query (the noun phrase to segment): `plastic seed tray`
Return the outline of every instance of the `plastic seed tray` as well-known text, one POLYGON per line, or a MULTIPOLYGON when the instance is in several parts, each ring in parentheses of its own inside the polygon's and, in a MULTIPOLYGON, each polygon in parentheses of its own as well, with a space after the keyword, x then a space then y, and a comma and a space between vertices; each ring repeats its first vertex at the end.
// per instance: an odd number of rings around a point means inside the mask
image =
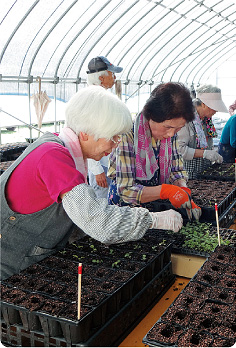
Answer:
POLYGON ((3 174, 4 171, 13 163, 15 162, 13 161, 8 161, 4 162, 0 162, 0 175, 3 174))
MULTIPOLYGON (((219 183, 218 181, 208 180, 189 180, 188 185, 192 193, 192 197, 194 201, 202 210, 202 214, 200 218, 200 222, 209 222, 216 226, 215 203, 217 203, 218 209, 219 223, 221 227, 227 228, 234 220, 236 216, 236 213, 234 209, 236 206, 236 186, 234 182, 229 182, 219 183)), ((171 203, 167 200, 157 200, 149 204, 149 209, 152 211, 162 211, 170 209, 174 209, 171 203)), ((185 209, 175 209, 180 212, 184 220, 187 221, 188 219, 187 214, 185 209)))
MULTIPOLYGON (((9 344, 30 339, 34 346, 38 340, 53 346, 52 341, 62 346, 80 345, 91 346, 100 346, 112 345, 122 337, 152 304, 154 300, 169 288, 174 281, 175 277, 172 272, 171 255, 171 244, 161 247, 156 244, 156 250, 151 253, 150 249, 154 246, 153 241, 148 235, 140 241, 117 246, 107 247, 94 240, 85 239, 69 245, 55 255, 51 256, 2 282, 2 290, 1 313, 3 324, 3 341, 9 344), (81 319, 77 320, 77 277, 78 257, 85 257, 83 264, 81 308, 81 319), (107 253, 113 252, 114 256, 102 256, 102 250, 107 253), (96 254, 90 250, 86 253, 86 247, 90 249, 91 245, 96 254), (144 259, 138 261, 139 255, 145 255, 144 259), (116 267, 111 266, 118 261, 120 261, 116 267), (128 259, 133 254, 134 261, 128 259), (94 261, 100 263, 94 266, 94 261), (84 247, 84 252, 79 250, 84 247), (129 264, 132 269, 127 269, 129 264), (116 258, 119 251, 119 259, 116 258), (13 337, 13 331, 17 337, 13 337)), ((156 243, 161 241, 156 239, 156 243)))
POLYGON ((13 161, 18 157, 19 157, 22 152, 26 149, 29 144, 30 143, 24 142, 21 142, 17 143, 9 143, 0 145, 0 161, 2 162, 9 161, 13 161))
POLYGON ((236 249, 228 246, 218 246, 187 285, 161 317, 148 332, 143 339, 143 343, 149 346, 178 346, 182 347, 201 346, 209 346, 229 347, 234 345, 236 341, 236 249))
POLYGON ((204 179, 210 180, 225 181, 235 181, 235 167, 234 163, 223 163, 219 164, 215 163, 202 172, 198 174, 197 173, 197 178, 201 180, 204 179))
MULTIPOLYGON (((178 254, 192 255, 199 256, 207 257, 213 252, 209 252, 202 250, 201 251, 201 246, 194 248, 187 248, 184 244, 187 239, 189 238, 179 232, 178 233, 174 233, 170 231, 162 230, 158 230, 159 237, 163 240, 167 242, 170 241, 172 242, 172 252, 178 254)), ((235 230, 223 228, 220 228, 220 236, 225 242, 226 240, 230 241, 230 246, 235 247, 236 247, 236 235, 235 230)), ((217 229, 214 225, 208 228, 210 236, 215 236, 215 240, 217 240, 217 229)), ((194 222, 193 225, 195 225, 194 222)))

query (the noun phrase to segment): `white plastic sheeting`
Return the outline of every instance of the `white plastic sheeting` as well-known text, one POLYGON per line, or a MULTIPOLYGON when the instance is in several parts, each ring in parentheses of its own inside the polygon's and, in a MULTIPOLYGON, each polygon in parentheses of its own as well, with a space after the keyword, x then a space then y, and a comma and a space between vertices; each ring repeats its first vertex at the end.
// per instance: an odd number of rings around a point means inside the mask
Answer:
MULTIPOLYGON (((86 81, 86 72, 88 61, 93 57, 99 55, 109 56, 109 60, 125 68, 120 76, 122 81, 135 81, 141 83, 148 83, 173 80, 188 83, 201 83, 214 69, 231 56, 236 54, 235 42, 236 28, 236 5, 230 0, 162 0, 158 1, 138 0, 35 0, 6 0, 1 3, 1 20, 0 50, 1 72, 3 81, 12 76, 29 81, 38 75, 52 82, 57 83, 59 78, 62 81, 73 81, 78 83, 81 79, 86 81)), ((16 84, 13 89, 20 85, 16 84)))
MULTIPOLYGON (((98 55, 107 56, 112 63, 123 67, 123 72, 116 77, 122 81, 122 99, 130 105, 136 100, 136 106, 131 106, 131 112, 139 111, 143 100, 158 83, 169 81, 180 81, 191 87, 204 83, 222 66, 231 61, 236 61, 236 6, 234 0, 85 0, 3 0, 1 4, 0 19, 0 95, 28 95, 28 109, 24 111, 24 117, 32 124, 34 117, 34 111, 30 105, 30 96, 38 90, 37 76, 41 77, 42 87, 52 99, 66 101, 79 89, 85 87, 87 66, 90 59, 98 55)), ((59 120, 61 108, 51 102, 45 118, 46 121, 50 112, 50 120, 59 120)), ((229 74, 236 79, 236 70, 233 64, 229 74)), ((0 105, 10 113, 12 105, 8 104, 6 109, 4 100, 0 105)), ((231 90, 235 83, 223 87, 231 90)), ((230 105, 231 98, 225 104, 230 105)), ((232 101, 235 97, 232 91, 232 101)))

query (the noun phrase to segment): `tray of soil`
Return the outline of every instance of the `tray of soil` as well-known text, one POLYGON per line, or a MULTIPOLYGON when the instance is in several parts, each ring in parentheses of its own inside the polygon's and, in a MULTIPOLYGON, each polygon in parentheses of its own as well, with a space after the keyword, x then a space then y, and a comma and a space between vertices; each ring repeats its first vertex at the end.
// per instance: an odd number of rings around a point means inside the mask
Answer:
POLYGON ((10 167, 11 164, 15 162, 13 161, 8 161, 4 162, 0 162, 0 175, 4 173, 5 170, 9 167, 10 167))
POLYGON ((105 346, 113 345, 123 338, 134 325, 154 303, 156 299, 168 289, 174 281, 175 277, 172 272, 171 255, 171 244, 160 245, 161 241, 151 230, 144 238, 138 241, 108 247, 90 238, 86 237, 68 245, 54 255, 46 258, 39 263, 33 265, 18 274, 12 276, 2 282, 1 313, 3 320, 6 343, 11 343, 13 339, 12 334, 13 327, 18 331, 21 338, 25 339, 24 332, 31 333, 30 338, 34 337, 34 333, 38 333, 46 339, 58 339, 64 347, 76 344, 88 346, 105 346), (83 263, 81 306, 81 319, 77 320, 77 270, 79 261, 83 263))
MULTIPOLYGON (((223 182, 211 180, 207 180, 188 180, 188 186, 191 190, 193 201, 202 209, 202 214, 199 221, 202 222, 209 222, 216 226, 215 207, 215 203, 217 203, 218 207, 219 223, 221 227, 227 227, 236 217, 234 209, 236 205, 236 184, 233 182, 223 182)), ((174 208, 168 200, 156 200, 156 201, 149 203, 147 207, 150 211, 162 211, 174 208)), ((185 209, 174 209, 180 212, 186 224, 188 218, 185 209)))
POLYGON ((17 143, 9 143, 0 145, 0 161, 2 162, 9 161, 13 161, 20 156, 25 149, 26 149, 29 144, 30 143, 24 142, 19 142, 17 143))
POLYGON ((210 166, 202 172, 197 174, 197 178, 201 180, 204 179, 210 180, 225 181, 235 181, 235 167, 234 163, 223 163, 219 164, 215 163, 214 164, 210 166))
MULTIPOLYGON (((180 229, 176 234, 171 231, 163 230, 158 230, 158 234, 164 243, 172 242, 172 252, 177 254, 181 254, 201 256, 208 257, 215 249, 218 244, 217 228, 209 223, 188 222, 187 224, 180 229)), ((221 245, 225 245, 236 246, 236 237, 235 230, 220 228, 221 245)))
POLYGON ((143 343, 149 346, 162 346, 197 347, 221 347, 226 345, 233 346, 236 341, 236 276, 235 272, 236 266, 236 248, 223 245, 217 246, 214 251, 208 258, 196 274, 178 296, 171 305, 148 332, 143 339, 143 343), (228 265, 228 261, 231 267, 226 271, 228 265))
POLYGON ((236 184, 232 182, 222 182, 210 180, 188 180, 188 186, 191 190, 193 199, 196 204, 201 207, 202 211, 202 215, 200 221, 204 222, 209 221, 216 221, 215 212, 215 202, 218 206, 218 210, 219 218, 225 212, 228 207, 233 205, 236 197, 236 184))

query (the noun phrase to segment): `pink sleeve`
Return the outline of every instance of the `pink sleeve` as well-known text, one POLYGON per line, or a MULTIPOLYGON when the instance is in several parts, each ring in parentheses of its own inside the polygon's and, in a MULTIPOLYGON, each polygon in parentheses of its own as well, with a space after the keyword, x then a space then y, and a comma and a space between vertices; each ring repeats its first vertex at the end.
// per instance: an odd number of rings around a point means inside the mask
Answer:
POLYGON ((53 201, 61 203, 60 194, 70 191, 74 187, 80 184, 85 183, 85 179, 83 175, 76 169, 74 161, 69 152, 66 148, 61 148, 60 151, 53 149, 48 151, 43 155, 38 163, 36 174, 36 179, 40 185, 40 183, 44 185, 53 201))

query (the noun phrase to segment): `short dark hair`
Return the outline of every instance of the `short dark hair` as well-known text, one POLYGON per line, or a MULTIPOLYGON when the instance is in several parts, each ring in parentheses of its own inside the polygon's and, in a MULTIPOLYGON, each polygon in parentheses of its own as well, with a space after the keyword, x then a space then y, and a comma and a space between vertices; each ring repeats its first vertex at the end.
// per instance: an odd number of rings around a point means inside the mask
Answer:
POLYGON ((167 83, 163 83, 157 86, 152 92, 149 98, 143 108, 142 112, 147 120, 152 120, 155 122, 160 123, 168 120, 182 117, 188 122, 193 121, 194 117, 194 108, 191 96, 190 91, 183 83, 175 82, 169 82, 167 83))

